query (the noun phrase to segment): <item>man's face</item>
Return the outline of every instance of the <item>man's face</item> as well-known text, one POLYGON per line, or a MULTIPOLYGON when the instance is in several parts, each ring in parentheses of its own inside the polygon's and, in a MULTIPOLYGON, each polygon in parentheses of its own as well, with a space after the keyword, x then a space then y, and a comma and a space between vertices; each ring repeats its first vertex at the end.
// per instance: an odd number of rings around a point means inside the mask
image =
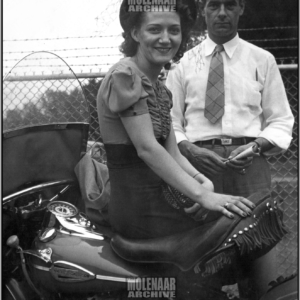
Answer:
POLYGON ((239 17, 243 14, 244 8, 244 0, 207 0, 205 5, 202 11, 202 14, 205 18, 207 26, 209 36, 215 43, 219 44, 223 44, 235 37, 237 32, 239 17))

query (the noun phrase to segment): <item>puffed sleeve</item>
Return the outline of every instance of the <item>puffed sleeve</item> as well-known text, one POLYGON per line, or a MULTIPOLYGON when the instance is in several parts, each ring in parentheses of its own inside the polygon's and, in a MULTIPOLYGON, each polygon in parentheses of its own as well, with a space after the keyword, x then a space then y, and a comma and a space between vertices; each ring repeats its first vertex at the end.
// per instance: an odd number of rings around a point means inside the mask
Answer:
POLYGON ((114 70, 111 75, 111 82, 110 91, 108 99, 108 106, 112 112, 119 114, 122 117, 126 117, 144 114, 149 112, 148 109, 147 100, 148 94, 143 87, 141 77, 137 74, 128 66, 123 66, 122 68, 114 70))

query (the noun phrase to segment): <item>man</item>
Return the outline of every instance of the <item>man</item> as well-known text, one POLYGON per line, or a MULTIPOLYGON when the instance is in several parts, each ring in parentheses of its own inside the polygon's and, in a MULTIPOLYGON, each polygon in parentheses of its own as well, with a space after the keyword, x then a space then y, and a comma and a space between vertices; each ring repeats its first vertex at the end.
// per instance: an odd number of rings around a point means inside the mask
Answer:
POLYGON ((173 93, 173 100, 172 119, 179 149, 197 169, 213 181, 216 192, 242 196, 246 197, 259 189, 270 188, 271 184, 271 177, 269 167, 264 156, 276 154, 287 149, 291 141, 291 136, 294 119, 287 99, 282 79, 274 58, 270 53, 239 38, 237 32, 239 17, 243 14, 245 5, 244 0, 208 0, 202 2, 202 15, 206 20, 208 35, 206 40, 185 54, 181 61, 174 69, 170 71, 167 80, 167 85, 173 93), (263 155, 252 158, 233 160, 234 156, 253 146, 263 155), (222 45, 221 53, 215 51, 216 45, 222 45), (217 58, 217 64, 212 60, 217 58))
MULTIPOLYGON (((290 143, 294 119, 289 106, 281 76, 273 56, 268 52, 239 38, 237 33, 239 18, 244 12, 245 4, 244 0, 203 0, 201 12, 207 24, 208 36, 203 42, 186 53, 179 63, 169 72, 166 84, 173 94, 172 119, 179 149, 196 168, 213 181, 216 192, 242 196, 246 197, 261 189, 270 188, 271 184, 270 170, 265 156, 277 154, 287 149, 290 143), (233 159, 238 154, 251 147, 262 155, 241 159, 233 159)), ((250 264, 251 268, 245 270, 250 273, 246 276, 251 277, 257 293, 262 294, 266 289, 270 281, 276 278, 277 274, 275 258, 275 251, 271 251, 266 255, 250 264)), ((194 206, 190 212, 198 210, 194 206)))

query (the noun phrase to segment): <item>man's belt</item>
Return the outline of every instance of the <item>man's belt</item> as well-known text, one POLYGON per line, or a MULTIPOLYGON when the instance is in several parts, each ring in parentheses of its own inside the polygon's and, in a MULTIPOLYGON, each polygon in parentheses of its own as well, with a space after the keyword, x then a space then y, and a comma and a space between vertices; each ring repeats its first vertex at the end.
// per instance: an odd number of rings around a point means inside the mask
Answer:
POLYGON ((257 138, 248 137, 244 137, 242 138, 230 138, 214 139, 202 141, 195 142, 194 144, 201 147, 203 145, 243 145, 247 144, 255 140, 257 138))

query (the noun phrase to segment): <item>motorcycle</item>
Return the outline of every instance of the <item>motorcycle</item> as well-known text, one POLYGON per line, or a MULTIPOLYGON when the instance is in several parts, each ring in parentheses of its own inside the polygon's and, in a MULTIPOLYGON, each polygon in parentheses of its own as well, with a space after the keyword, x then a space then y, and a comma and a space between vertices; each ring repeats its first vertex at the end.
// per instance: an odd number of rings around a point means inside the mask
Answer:
MULTIPOLYGON (((36 58, 47 72, 50 67, 44 63, 50 58, 62 63, 68 73, 61 76, 77 83, 77 88, 69 94, 59 91, 55 94, 51 89, 54 80, 61 80, 59 75, 44 75, 43 79, 47 78, 51 84, 45 91, 40 87, 32 87, 40 92, 38 102, 25 94, 22 110, 30 111, 29 121, 24 119, 21 113, 18 120, 12 123, 9 117, 9 105, 4 117, 3 148, 3 199, 2 203, 3 221, 2 238, 3 300, 14 299, 20 300, 37 299, 138 299, 142 298, 193 299, 229 299, 226 293, 219 287, 235 283, 244 276, 239 267, 239 259, 236 254, 234 240, 238 241, 240 237, 233 233, 232 238, 211 249, 195 266, 192 253, 198 245, 192 243, 197 231, 160 239, 132 241, 119 236, 105 223, 101 223, 97 217, 87 214, 78 181, 74 169, 87 151, 87 143, 89 139, 89 110, 79 82, 70 67, 59 56, 46 52, 39 52, 27 56, 12 69, 16 74, 36 58), (62 97, 72 96, 72 106, 77 109, 70 113, 70 106, 62 103, 62 97), (59 107, 53 107, 57 94, 59 107)), ((13 83, 24 84, 17 75, 5 79, 9 85, 13 83)), ((270 203, 266 210, 272 215, 278 210, 276 203, 270 203)), ((35 82, 39 79, 35 75, 26 77, 28 82, 35 82)), ((12 90, 18 95, 19 91, 15 86, 7 94, 8 98, 12 90)), ((278 230, 280 238, 285 232, 278 230)), ((250 220, 248 232, 253 227, 250 220)), ((265 213, 266 208, 262 207, 261 214, 265 213)))

